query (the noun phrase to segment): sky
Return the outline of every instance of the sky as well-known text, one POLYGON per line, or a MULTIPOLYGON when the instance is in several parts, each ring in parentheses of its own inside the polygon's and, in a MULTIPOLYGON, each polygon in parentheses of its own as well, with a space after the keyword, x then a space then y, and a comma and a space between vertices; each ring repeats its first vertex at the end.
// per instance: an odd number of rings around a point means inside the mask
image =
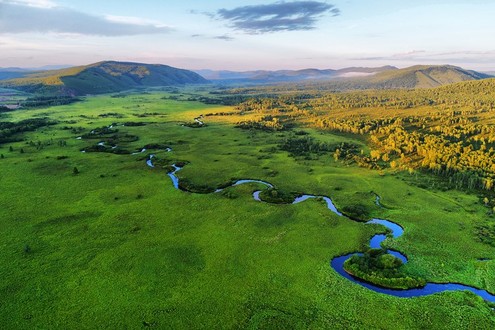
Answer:
POLYGON ((193 70, 204 69, 244 71, 258 69, 268 70, 313 68, 336 69, 353 66, 374 67, 388 65, 403 67, 419 64, 450 64, 481 71, 495 71, 495 1, 487 0, 327 0, 260 1, 186 0, 136 0, 0 0, 0 67, 37 67, 49 65, 83 65, 106 60, 112 60, 164 64, 193 70))

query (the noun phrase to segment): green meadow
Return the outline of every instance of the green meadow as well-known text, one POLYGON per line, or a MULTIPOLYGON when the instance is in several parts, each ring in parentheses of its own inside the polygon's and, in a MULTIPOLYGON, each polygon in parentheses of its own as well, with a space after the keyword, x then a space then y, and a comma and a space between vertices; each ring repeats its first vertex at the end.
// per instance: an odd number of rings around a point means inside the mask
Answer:
MULTIPOLYGON (((112 95, 92 96, 70 105, 3 113, 0 121, 16 121, 47 117, 57 123, 15 135, 17 141, 0 144, 0 243, 0 326, 5 329, 430 329, 489 329, 495 327, 495 314, 490 304, 470 292, 450 292, 415 298, 399 298, 373 292, 342 277, 330 267, 331 258, 356 251, 364 251, 373 234, 386 232, 382 226, 365 224, 335 215, 318 199, 292 205, 256 202, 251 193, 266 187, 256 183, 227 188, 219 193, 201 194, 175 190, 166 169, 177 161, 187 164, 176 175, 192 187, 219 188, 237 179, 256 179, 270 182, 281 192, 330 196, 339 210, 356 205, 365 205, 370 216, 390 220, 404 227, 404 235, 396 240, 389 238, 383 244, 406 255, 410 261, 402 269, 405 273, 439 283, 456 282, 495 292, 495 261, 489 259, 495 255, 495 247, 478 241, 476 227, 494 220, 478 196, 456 190, 444 191, 421 188, 413 182, 429 177, 386 169, 378 171, 345 164, 328 152, 312 157, 293 157, 279 148, 280 142, 292 135, 291 131, 269 132, 236 128, 234 119, 217 116, 204 116, 204 128, 187 127, 198 115, 234 111, 232 107, 207 105, 193 101, 171 99, 172 93, 156 91, 112 95), (108 139, 110 135, 78 139, 96 129, 114 124, 118 148, 130 153, 80 152, 108 139), (145 162, 152 153, 156 156, 156 167, 149 168, 145 162), (161 145, 137 154, 145 145, 161 145), (375 204, 375 193, 381 197, 382 208, 375 204)), ((330 145, 351 142, 368 152, 364 138, 310 128, 298 127, 316 140, 330 145)))

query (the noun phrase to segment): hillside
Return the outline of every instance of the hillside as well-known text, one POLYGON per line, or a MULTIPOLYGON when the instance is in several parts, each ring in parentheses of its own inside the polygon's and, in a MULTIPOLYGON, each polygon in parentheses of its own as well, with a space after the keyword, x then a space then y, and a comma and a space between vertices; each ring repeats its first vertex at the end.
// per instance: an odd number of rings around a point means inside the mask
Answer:
POLYGON ((0 87, 12 88, 35 93, 49 93, 79 95, 109 93, 142 87, 167 86, 208 83, 206 79, 193 72, 164 65, 155 65, 136 63, 106 61, 85 66, 73 67, 65 69, 44 71, 35 73, 31 73, 21 78, 0 81, 0 87))

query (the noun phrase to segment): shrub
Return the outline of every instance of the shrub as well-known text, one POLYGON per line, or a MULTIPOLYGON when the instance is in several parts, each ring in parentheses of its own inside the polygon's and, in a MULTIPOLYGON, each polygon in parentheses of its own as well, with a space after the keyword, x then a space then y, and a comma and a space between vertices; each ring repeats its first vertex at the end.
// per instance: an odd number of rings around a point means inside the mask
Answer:
POLYGON ((295 198, 298 194, 294 193, 287 192, 273 188, 263 190, 260 194, 260 198, 264 201, 269 203, 282 204, 289 204, 293 202, 295 198))

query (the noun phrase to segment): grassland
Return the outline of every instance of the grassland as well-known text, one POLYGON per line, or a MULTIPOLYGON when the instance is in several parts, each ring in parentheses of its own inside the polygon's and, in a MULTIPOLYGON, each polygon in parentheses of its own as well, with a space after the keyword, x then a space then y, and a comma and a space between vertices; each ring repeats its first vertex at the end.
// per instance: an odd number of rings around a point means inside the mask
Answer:
MULTIPOLYGON (((446 192, 422 189, 407 182, 418 178, 392 170, 373 171, 337 162, 330 153, 307 159, 290 156, 277 148, 280 141, 294 133, 290 131, 269 132, 235 129, 234 124, 246 116, 205 116, 205 128, 189 128, 181 125, 204 113, 231 112, 232 108, 170 99, 168 93, 155 91, 147 94, 131 94, 123 97, 97 96, 71 105, 42 109, 9 112, 1 119, 12 121, 48 117, 60 124, 22 134, 23 141, 0 145, 0 201, 0 231, 2 245, 0 279, 0 324, 7 329, 106 329, 127 328, 190 329, 194 328, 217 329, 248 328, 253 329, 327 328, 336 329, 486 329, 495 327, 495 316, 490 305, 471 293, 451 292, 413 299, 396 298, 372 292, 339 276, 328 264, 333 257, 364 249, 372 235, 383 230, 380 226, 365 225, 338 217, 316 199, 295 205, 275 205, 253 201, 251 193, 260 187, 255 184, 229 188, 219 194, 195 194, 174 190, 164 168, 148 168, 145 162, 147 155, 153 152, 163 165, 181 161, 188 163, 177 175, 193 184, 217 187, 233 179, 249 178, 268 181, 282 191, 331 196, 339 209, 356 204, 368 205, 371 216, 389 219, 405 227, 404 236, 385 244, 409 256, 404 272, 436 282, 459 282, 495 292, 495 261, 478 261, 494 256, 495 248, 477 241, 474 230, 480 221, 492 221, 477 196, 458 191, 446 192), (156 143, 170 146, 173 151, 155 150, 141 154, 81 153, 82 149, 100 141, 75 138, 96 128, 124 122, 145 122, 145 126, 116 126, 119 132, 138 136, 140 140, 118 144, 129 151, 139 150, 146 144, 156 143), (372 192, 379 194, 384 208, 376 206, 372 192)), ((359 136, 304 129, 313 139, 330 144, 352 142, 367 151, 366 141, 359 136)))

